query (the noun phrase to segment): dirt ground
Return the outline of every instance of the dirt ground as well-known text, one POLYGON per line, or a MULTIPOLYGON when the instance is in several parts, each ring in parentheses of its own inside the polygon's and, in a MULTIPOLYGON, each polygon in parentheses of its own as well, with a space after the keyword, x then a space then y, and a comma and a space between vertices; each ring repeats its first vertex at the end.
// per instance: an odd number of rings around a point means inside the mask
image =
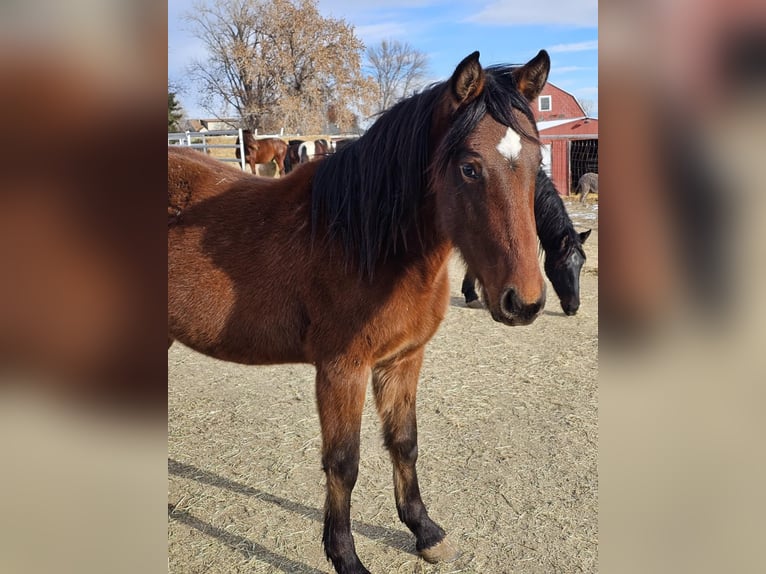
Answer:
MULTIPOLYGON (((586 244, 587 260, 581 276, 581 308, 575 317, 565 317, 550 284, 545 313, 528 327, 508 327, 492 321, 488 312, 465 307, 460 290, 463 268, 457 256, 451 263, 451 302, 446 318, 427 348, 418 393, 419 460, 418 470, 423 498, 432 516, 462 549, 462 556, 451 564, 429 565, 415 554, 414 538, 398 519, 393 500, 392 471, 369 390, 363 419, 360 476, 352 498, 352 524, 358 555, 372 573, 592 573, 597 571, 597 497, 598 203, 592 200, 581 206, 576 199, 565 202, 578 230, 594 228, 586 244)), ((169 351, 168 538, 169 571, 175 573, 333 573, 321 547, 324 479, 320 464, 321 439, 313 394, 314 374, 312 366, 248 367, 210 359, 175 343, 169 351)))

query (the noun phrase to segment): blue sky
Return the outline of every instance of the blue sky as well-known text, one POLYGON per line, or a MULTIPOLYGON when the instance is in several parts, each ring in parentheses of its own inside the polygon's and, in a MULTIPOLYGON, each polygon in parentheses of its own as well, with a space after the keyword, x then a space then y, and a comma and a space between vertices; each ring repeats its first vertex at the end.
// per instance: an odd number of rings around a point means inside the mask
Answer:
MULTIPOLYGON (((540 48, 548 50, 553 61, 549 81, 581 99, 593 101, 593 115, 598 116, 598 33, 597 0, 470 0, 319 0, 319 8, 322 15, 344 20, 354 26, 355 34, 367 45, 374 45, 385 39, 405 41, 428 56, 430 81, 442 80, 448 78, 460 60, 475 50, 481 51, 481 64, 522 63, 532 58, 540 48)), ((168 0, 168 73, 170 81, 183 82, 185 68, 193 58, 204 58, 204 48, 188 31, 181 14, 192 9, 193 0, 168 0)), ((186 86, 179 99, 190 117, 209 116, 199 106, 192 86, 186 86)))

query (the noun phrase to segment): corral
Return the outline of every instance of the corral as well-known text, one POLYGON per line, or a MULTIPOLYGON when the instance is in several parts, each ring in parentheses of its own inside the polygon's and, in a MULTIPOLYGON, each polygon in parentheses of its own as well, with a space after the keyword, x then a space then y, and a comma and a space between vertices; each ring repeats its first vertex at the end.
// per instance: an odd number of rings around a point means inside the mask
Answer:
MULTIPOLYGON (((359 480, 353 493, 352 526, 359 552, 373 573, 418 572, 532 573, 595 572, 597 561, 597 490, 598 204, 566 202, 577 229, 595 229, 586 246, 587 258, 581 277, 581 308, 575 317, 565 317, 550 286, 544 314, 528 327, 507 327, 492 321, 487 312, 466 308, 459 290, 463 267, 456 255, 451 264, 451 302, 446 318, 427 348, 420 380, 418 402, 420 456, 418 468, 424 498, 430 512, 460 546, 463 555, 451 564, 430 565, 415 555, 414 538, 395 515, 389 456, 382 445, 380 425, 369 393, 364 412, 359 480)), ((274 572, 305 573, 332 572, 321 547, 324 489, 320 458, 321 437, 314 399, 314 369, 308 365, 249 367, 209 359, 176 343, 168 354, 169 432, 169 571, 189 573, 274 572)))
MULTIPOLYGON (((249 166, 245 163, 241 147, 239 158, 236 154, 239 146, 236 142, 240 141, 242 130, 235 129, 204 132, 180 132, 168 134, 168 145, 184 145, 193 147, 205 153, 222 161, 239 165, 244 171, 251 171, 249 166)), ((283 136, 279 135, 263 136, 256 136, 256 139, 272 137, 277 137, 288 143, 292 140, 313 141, 321 139, 334 142, 342 142, 359 137, 355 134, 331 136, 324 134, 283 136)), ((277 165, 272 162, 267 164, 258 164, 258 175, 272 177, 276 175, 277 165)))

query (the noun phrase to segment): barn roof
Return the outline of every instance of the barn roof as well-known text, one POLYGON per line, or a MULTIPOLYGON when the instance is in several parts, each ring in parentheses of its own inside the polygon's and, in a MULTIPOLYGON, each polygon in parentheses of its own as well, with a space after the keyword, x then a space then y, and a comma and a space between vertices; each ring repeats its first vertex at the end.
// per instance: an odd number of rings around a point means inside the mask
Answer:
POLYGON ((585 116, 580 118, 544 121, 537 122, 538 130, 541 138, 558 136, 559 137, 568 137, 583 138, 587 137, 598 138, 598 118, 590 118, 585 116))

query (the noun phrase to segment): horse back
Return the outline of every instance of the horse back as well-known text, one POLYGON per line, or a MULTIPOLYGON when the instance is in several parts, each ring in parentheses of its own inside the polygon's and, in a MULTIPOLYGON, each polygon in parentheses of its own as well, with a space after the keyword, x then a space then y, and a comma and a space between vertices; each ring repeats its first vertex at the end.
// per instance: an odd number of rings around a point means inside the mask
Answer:
POLYGON ((175 223, 190 206, 202 200, 219 194, 233 183, 242 179, 244 172, 206 155, 192 148, 180 146, 168 146, 168 211, 169 223, 175 223))

